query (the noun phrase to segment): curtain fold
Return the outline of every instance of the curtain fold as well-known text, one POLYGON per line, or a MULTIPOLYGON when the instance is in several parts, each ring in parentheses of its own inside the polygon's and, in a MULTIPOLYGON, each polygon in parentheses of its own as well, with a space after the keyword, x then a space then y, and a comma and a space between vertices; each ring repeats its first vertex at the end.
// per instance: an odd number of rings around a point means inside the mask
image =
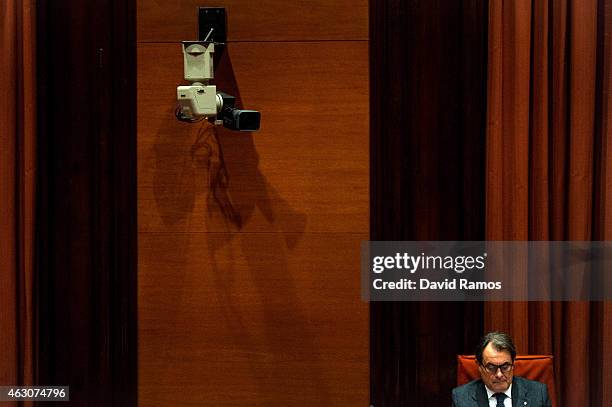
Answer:
POLYGON ((35 91, 36 87, 35 64, 35 0, 5 0, 0 3, 0 89, 0 347, 2 354, 0 361, 0 385, 31 385, 33 381, 33 288, 35 169, 35 91))
MULTIPOLYGON (((611 115, 609 86, 611 72, 612 2, 601 0, 561 0, 557 1, 521 0, 490 0, 486 185, 486 236, 488 240, 612 240, 612 150, 609 125, 611 115)), ((602 406, 612 395, 612 361, 606 349, 612 344, 611 324, 612 310, 609 303, 567 302, 509 302, 485 304, 485 330, 506 330, 515 338, 520 353, 554 354, 557 386, 561 406, 602 406)))

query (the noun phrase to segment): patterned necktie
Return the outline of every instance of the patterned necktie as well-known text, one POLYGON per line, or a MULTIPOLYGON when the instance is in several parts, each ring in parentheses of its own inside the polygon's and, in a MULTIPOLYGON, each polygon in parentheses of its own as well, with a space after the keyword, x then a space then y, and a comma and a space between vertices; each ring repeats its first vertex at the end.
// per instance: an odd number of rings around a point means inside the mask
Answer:
POLYGON ((502 393, 495 393, 494 396, 495 396, 497 400, 497 404, 496 407, 504 407, 504 401, 507 396, 506 394, 502 393))

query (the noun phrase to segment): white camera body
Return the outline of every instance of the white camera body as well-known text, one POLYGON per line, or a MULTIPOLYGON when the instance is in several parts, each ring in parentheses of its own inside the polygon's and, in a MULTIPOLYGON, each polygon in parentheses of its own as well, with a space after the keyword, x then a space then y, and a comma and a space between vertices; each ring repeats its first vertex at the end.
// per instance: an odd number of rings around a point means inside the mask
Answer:
POLYGON ((222 99, 217 96, 216 86, 209 84, 209 81, 214 78, 213 55, 215 46, 214 42, 198 41, 183 41, 182 46, 184 61, 184 79, 193 83, 190 85, 177 87, 177 100, 180 106, 182 116, 189 118, 196 118, 200 117, 215 118, 222 107, 222 99))
POLYGON ((198 82, 187 86, 177 86, 177 99, 184 115, 190 117, 215 117, 222 107, 222 99, 217 96, 216 87, 215 85, 204 85, 198 82))

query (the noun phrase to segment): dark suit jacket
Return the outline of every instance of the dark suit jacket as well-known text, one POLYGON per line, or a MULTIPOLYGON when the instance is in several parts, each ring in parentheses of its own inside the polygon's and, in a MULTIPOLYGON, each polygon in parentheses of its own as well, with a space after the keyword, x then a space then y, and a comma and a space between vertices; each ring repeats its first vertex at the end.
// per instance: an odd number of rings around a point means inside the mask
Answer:
MULTIPOLYGON (((512 383, 512 407, 551 407, 551 402, 549 398, 546 385, 542 383, 514 376, 512 383)), ((483 381, 478 379, 452 390, 452 407, 489 407, 486 390, 483 381)))

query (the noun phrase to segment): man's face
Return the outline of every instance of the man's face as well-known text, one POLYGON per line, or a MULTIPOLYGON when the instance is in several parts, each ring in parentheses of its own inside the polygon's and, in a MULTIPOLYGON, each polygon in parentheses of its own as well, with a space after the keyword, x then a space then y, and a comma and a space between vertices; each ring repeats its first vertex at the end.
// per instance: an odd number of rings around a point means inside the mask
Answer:
POLYGON ((490 342, 483 351, 483 364, 478 367, 483 381, 488 388, 494 392, 505 392, 509 387, 512 382, 513 374, 513 369, 509 368, 508 372, 503 372, 501 368, 495 368, 495 366, 508 366, 513 364, 513 363, 510 353, 506 351, 497 351, 490 342), (495 370, 494 374, 491 370, 495 370), (488 366, 490 370, 487 369, 488 366))

